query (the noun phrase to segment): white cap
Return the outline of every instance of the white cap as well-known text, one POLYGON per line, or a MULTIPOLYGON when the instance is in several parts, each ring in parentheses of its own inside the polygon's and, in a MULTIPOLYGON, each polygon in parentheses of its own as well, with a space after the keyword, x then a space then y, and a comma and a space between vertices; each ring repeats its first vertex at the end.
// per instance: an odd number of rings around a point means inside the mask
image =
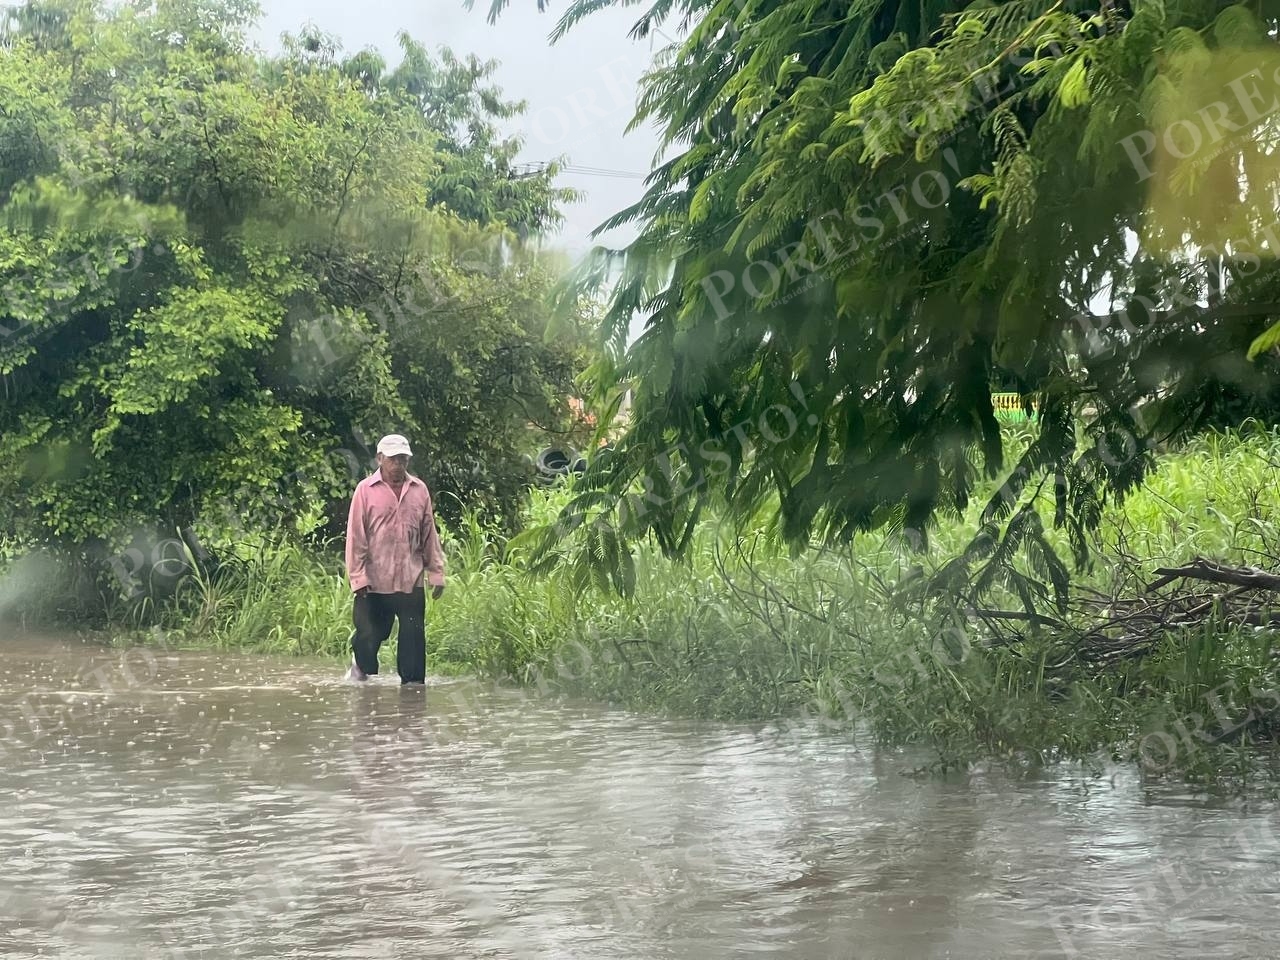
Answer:
POLYGON ((377 453, 390 457, 402 454, 412 456, 410 446, 404 435, 392 434, 382 437, 377 446, 377 453))

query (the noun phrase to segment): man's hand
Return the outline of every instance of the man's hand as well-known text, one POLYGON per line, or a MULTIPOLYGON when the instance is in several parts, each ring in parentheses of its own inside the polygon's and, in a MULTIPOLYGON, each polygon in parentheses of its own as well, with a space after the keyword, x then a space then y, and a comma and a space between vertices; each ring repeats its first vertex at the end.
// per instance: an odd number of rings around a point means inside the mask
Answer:
POLYGON ((442 595, 445 589, 443 585, 433 586, 431 595, 433 600, 438 600, 442 595))
POLYGON ((370 592, 370 587, 366 585, 355 591, 355 597, 359 598, 363 598, 368 596, 370 592))

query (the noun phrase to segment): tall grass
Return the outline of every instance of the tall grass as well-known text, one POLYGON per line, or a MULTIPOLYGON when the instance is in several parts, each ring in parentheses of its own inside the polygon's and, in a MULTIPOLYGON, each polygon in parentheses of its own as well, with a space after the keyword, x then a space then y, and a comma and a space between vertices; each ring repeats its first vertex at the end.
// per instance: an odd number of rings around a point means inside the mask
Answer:
MULTIPOLYGON (((647 544, 635 549, 638 580, 634 601, 603 595, 575 596, 562 572, 536 582, 502 559, 493 538, 463 567, 450 599, 433 612, 437 655, 490 676, 528 682, 554 680, 554 688, 640 709, 747 721, 805 713, 865 733, 879 742, 932 744, 943 767, 994 757, 1031 765, 1067 760, 1138 759, 1152 775, 1170 770, 1201 779, 1242 778, 1259 754, 1241 743, 1275 731, 1267 691, 1280 689, 1280 671, 1272 631, 1200 631, 1170 637, 1144 661, 1091 671, 1071 661, 1058 636, 1030 636, 1014 646, 996 645, 969 624, 948 626, 896 603, 892 586, 912 563, 932 572, 974 535, 976 517, 971 516, 937 529, 927 553, 908 556, 883 537, 864 536, 842 552, 814 550, 794 560, 759 528, 741 533, 709 525, 698 531, 688 564, 667 563, 647 544), (1253 712, 1259 719, 1220 737, 1253 712)), ((1100 556, 1081 581, 1103 589, 1199 554, 1238 563, 1280 566, 1280 483, 1280 433, 1252 426, 1238 433, 1210 435, 1162 461, 1159 472, 1122 505, 1109 507, 1099 532, 1100 556)), ((542 494, 533 509, 546 516, 565 493, 542 494)))
POLYGON ((182 581, 174 598, 164 607, 162 622, 191 642, 219 649, 249 649, 280 654, 341 657, 347 655, 351 623, 351 595, 335 550, 316 555, 284 539, 220 569, 216 576, 194 573, 182 581))

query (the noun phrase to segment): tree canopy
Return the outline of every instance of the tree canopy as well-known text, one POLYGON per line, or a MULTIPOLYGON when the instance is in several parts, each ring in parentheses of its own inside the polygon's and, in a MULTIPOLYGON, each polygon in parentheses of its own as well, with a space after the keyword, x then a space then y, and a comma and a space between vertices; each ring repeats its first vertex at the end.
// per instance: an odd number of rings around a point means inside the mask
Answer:
POLYGON ((108 5, 90 0, 41 0, 11 10, 0 41, 0 499, 6 503, 0 535, 26 543, 116 543, 132 532, 192 525, 214 539, 282 523, 298 532, 324 530, 326 518, 344 517, 353 475, 368 468, 377 436, 394 430, 413 437, 416 469, 430 482, 445 516, 456 514, 452 494, 510 521, 532 476, 526 458, 538 429, 562 429, 592 316, 581 304, 553 331, 546 295, 560 267, 520 241, 555 224, 569 193, 553 186, 555 168, 532 178, 511 176, 517 143, 499 135, 498 121, 522 109, 489 84, 492 64, 430 53, 406 34, 394 70, 370 50, 344 57, 335 41, 309 31, 290 38, 282 56, 262 56, 245 39, 257 10, 240 0, 166 0, 108 5))
MULTIPOLYGON (((967 508, 979 479, 1005 480, 983 511, 983 533, 945 576, 1007 582, 1030 603, 1065 592, 1068 568, 1048 544, 1035 502, 1046 495, 1082 563, 1105 496, 1124 496, 1150 469, 1155 446, 1214 424, 1277 413, 1276 132, 1280 110, 1276 4, 1154 0, 1089 5, 1081 0, 983 3, 799 0, 659 0, 640 12, 632 33, 644 37, 665 23, 682 31, 643 81, 635 122, 654 121, 664 132, 664 156, 640 201, 602 226, 634 223, 640 235, 622 250, 600 250, 579 281, 609 285, 611 350, 592 373, 605 400, 626 384, 635 391, 627 435, 590 470, 580 494, 556 526, 529 534, 546 559, 559 557, 571 528, 584 565, 626 586, 627 542, 649 534, 678 556, 703 509, 719 500, 738 518, 775 504, 779 533, 791 542, 846 541, 861 530, 896 529, 922 543, 931 526, 967 508), (990 394, 1012 388, 1037 410, 1034 441, 1010 464, 990 394), (1029 577, 1007 573, 1018 550, 1034 562, 1029 577), (638 314, 644 332, 628 350, 624 336, 638 314)), ((562 14, 559 33, 603 4, 579 0, 562 14)))

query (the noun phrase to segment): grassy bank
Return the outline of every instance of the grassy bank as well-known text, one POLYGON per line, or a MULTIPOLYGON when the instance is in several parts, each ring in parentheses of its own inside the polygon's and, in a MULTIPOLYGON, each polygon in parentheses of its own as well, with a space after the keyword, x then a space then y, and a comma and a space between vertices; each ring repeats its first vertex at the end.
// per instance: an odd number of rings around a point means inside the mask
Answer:
MULTIPOLYGON (((1148 773, 1221 783, 1280 773, 1269 748, 1280 722, 1280 667, 1273 631, 1204 629, 1167 636, 1149 656, 1103 668, 1081 664, 1062 635, 1030 633, 1015 644, 997 644, 976 625, 940 622, 936 608, 902 606, 893 588, 915 563, 930 572, 956 553, 974 533, 972 518, 937 531, 928 554, 905 553, 880 536, 862 537, 847 550, 816 552, 792 560, 757 529, 736 537, 711 525, 700 530, 689 566, 667 564, 646 548, 638 551, 636 600, 599 597, 576 599, 562 574, 531 584, 471 536, 469 561, 457 576, 457 591, 433 623, 441 655, 489 673, 534 682, 554 678, 555 687, 634 708, 730 719, 805 717, 888 744, 932 745, 942 768, 995 757, 1022 764, 1114 758, 1138 761, 1148 773)), ((1099 532, 1100 556, 1080 583, 1100 589, 1140 588, 1158 566, 1182 563, 1197 555, 1280 570, 1279 434, 1213 435, 1163 460, 1160 471, 1120 509, 1110 508, 1099 532)))
MULTIPOLYGON (((883 744, 927 744, 943 769, 992 758, 1028 765, 1113 758, 1138 761, 1148 773, 1220 783, 1275 777, 1280 768, 1270 747, 1280 723, 1280 667, 1273 631, 1203 629, 1167 636, 1149 656, 1100 668, 1074 658, 1065 638, 1045 630, 1005 643, 971 623, 944 621, 930 604, 903 605, 895 587, 914 564, 927 573, 955 554, 974 532, 973 522, 956 522, 939 529, 927 554, 909 554, 882 536, 863 536, 847 549, 789 557, 760 528, 736 533, 710 523, 699 531, 690 563, 670 564, 645 545, 636 549, 637 585, 634 599, 576 594, 566 572, 533 581, 497 538, 475 523, 443 531, 449 558, 449 591, 428 609, 431 671, 471 672, 643 710, 724 719, 818 723, 883 744)), ((1279 433, 1259 431, 1209 437, 1163 460, 1160 471, 1120 508, 1104 514, 1099 562, 1080 582, 1100 589, 1148 577, 1156 567, 1201 555, 1280 570, 1279 433)), ((340 564, 290 546, 270 545, 249 550, 217 581, 187 578, 172 601, 131 611, 133 628, 156 622, 194 646, 322 656, 346 660, 351 602, 340 564)), ((534 522, 552 517, 565 491, 538 494, 529 512, 534 522)))
MULTIPOLYGON (((700 531, 689 565, 668 564, 647 547, 637 551, 637 599, 576 598, 564 574, 529 583, 476 529, 467 533, 451 600, 436 611, 437 658, 468 664, 487 674, 537 682, 634 708, 731 719, 806 717, 886 743, 931 744, 944 768, 995 756, 1029 764, 1114 757, 1139 761, 1148 772, 1216 782, 1276 774, 1268 749, 1280 715, 1280 673, 1272 631, 1206 629, 1166 637, 1149 657, 1103 668, 1085 666, 1074 657, 1064 637, 1045 632, 1002 646, 972 624, 945 624, 929 606, 903 607, 893 588, 915 563, 929 573, 960 550, 977 528, 973 518, 936 529, 928 554, 906 553, 881 536, 860 537, 850 548, 790 558, 759 529, 736 535, 710 524, 700 531)), ((1279 433, 1258 430, 1207 437, 1162 461, 1160 471, 1120 507, 1107 510, 1099 531, 1099 560, 1080 582, 1098 589, 1141 589, 1155 568, 1201 556, 1280 569, 1279 433)))

